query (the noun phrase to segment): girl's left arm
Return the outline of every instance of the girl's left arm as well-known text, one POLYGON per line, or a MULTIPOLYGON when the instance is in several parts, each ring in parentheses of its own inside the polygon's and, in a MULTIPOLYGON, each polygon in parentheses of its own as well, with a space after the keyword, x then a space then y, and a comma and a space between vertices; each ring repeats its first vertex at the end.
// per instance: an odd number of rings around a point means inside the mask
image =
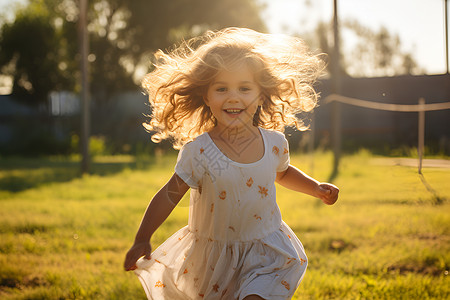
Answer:
POLYGON ((306 174, 297 168, 291 165, 285 170, 281 172, 277 172, 276 180, 275 181, 279 184, 289 189, 307 194, 320 199, 326 204, 331 205, 337 201, 338 197, 339 189, 335 185, 327 183, 321 183, 306 174))

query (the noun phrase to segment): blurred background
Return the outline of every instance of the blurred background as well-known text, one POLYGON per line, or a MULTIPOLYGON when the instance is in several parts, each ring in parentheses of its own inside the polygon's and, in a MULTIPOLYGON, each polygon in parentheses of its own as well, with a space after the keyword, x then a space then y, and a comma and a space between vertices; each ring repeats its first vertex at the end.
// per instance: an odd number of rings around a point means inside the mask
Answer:
MULTIPOLYGON (((89 69, 90 120, 91 152, 107 154, 135 154, 140 151, 153 154, 156 147, 168 150, 170 143, 153 144, 141 124, 151 111, 139 86, 141 78, 151 69, 152 53, 158 49, 168 49, 183 38, 195 36, 209 29, 219 29, 229 26, 242 26, 265 32, 292 34, 304 38, 313 50, 328 53, 329 67, 338 64, 339 88, 333 87, 329 74, 319 81, 317 88, 323 99, 332 92, 346 96, 384 103, 416 104, 422 96, 428 104, 443 102, 450 100, 450 85, 446 49, 445 0, 421 0, 369 1, 345 0, 338 2, 340 44, 337 53, 334 48, 333 1, 283 0, 170 1, 164 2, 106 0, 88 2, 87 27, 89 38, 89 50, 87 57, 89 69)), ((20 155, 71 154, 80 152, 81 92, 79 3, 72 0, 53 1, 0 0, 0 118, 0 155, 20 155)), ((347 105, 340 113, 339 124, 343 150, 348 152, 364 147, 386 154, 408 154, 409 149, 417 146, 418 114, 373 110, 347 105)), ((425 128, 426 152, 432 154, 450 154, 450 110, 427 111, 425 128)), ((333 124, 331 114, 332 106, 320 101, 314 117, 306 116, 306 122, 314 120, 313 142, 304 140, 311 135, 292 134, 291 146, 296 149, 312 142, 314 147, 329 147, 333 124)))
MULTIPOLYGON (((300 238, 309 257, 308 272, 292 299, 449 299, 450 241, 450 86, 448 43, 448 0, 131 0, 0 0, 0 299, 147 299, 135 275, 123 270, 123 260, 133 241, 145 208, 154 195, 172 175, 177 153, 168 141, 154 144, 142 125, 151 113, 146 96, 140 88, 140 80, 151 70, 152 54, 157 49, 169 49, 184 39, 198 35, 207 30, 235 26, 246 27, 265 32, 290 34, 303 38, 314 51, 327 53, 327 71, 315 86, 320 95, 319 105, 313 112, 299 115, 311 128, 305 133, 286 128, 291 152, 291 163, 319 180, 332 182, 340 187, 340 200, 333 206, 323 205, 320 200, 277 186, 277 201, 284 220, 300 238)), ((189 221, 189 197, 188 192, 151 239, 153 250, 189 221)))

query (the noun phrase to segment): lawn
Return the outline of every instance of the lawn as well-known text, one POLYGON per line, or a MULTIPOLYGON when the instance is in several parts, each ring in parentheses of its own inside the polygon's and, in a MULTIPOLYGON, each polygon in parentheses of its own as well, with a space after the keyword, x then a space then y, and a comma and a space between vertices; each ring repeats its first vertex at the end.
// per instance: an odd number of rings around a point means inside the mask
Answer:
MULTIPOLYGON (((148 201, 172 174, 176 156, 172 155, 156 158, 122 156, 97 158, 92 167, 93 175, 78 176, 79 165, 75 159, 61 158, 26 159, 22 158, 0 158, 0 299, 146 299, 136 275, 123 271, 122 264, 126 252, 131 245, 148 201)), ((283 217, 304 244, 309 260, 308 271, 293 299, 448 299, 450 295, 450 282, 448 274, 450 263, 450 168, 424 168, 422 179, 413 167, 394 166, 375 164, 371 153, 364 151, 343 158, 340 171, 333 182, 341 188, 340 199, 335 206, 327 206, 311 197, 290 191, 278 186, 278 201, 283 217)), ((322 181, 327 181, 331 174, 332 156, 328 152, 315 154, 313 158, 306 155, 296 154, 291 156, 291 163, 322 181)), ((186 196, 152 238, 153 250, 188 221, 188 200, 186 196)))

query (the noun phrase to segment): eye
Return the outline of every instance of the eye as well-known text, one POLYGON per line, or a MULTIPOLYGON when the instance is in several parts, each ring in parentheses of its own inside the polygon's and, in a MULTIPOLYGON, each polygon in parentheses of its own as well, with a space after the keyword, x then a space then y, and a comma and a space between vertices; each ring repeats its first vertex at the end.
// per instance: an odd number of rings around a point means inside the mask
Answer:
POLYGON ((251 90, 251 88, 247 87, 242 87, 239 89, 243 92, 247 92, 251 90))
POLYGON ((215 90, 218 92, 225 92, 227 89, 224 87, 220 87, 215 90))

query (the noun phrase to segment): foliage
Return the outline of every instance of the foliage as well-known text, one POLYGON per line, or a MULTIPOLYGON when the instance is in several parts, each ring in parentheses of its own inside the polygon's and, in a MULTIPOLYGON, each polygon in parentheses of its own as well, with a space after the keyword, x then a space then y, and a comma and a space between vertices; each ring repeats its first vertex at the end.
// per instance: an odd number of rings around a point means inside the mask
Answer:
MULTIPOLYGON (((111 153, 108 153, 107 146, 105 141, 105 137, 101 136, 90 136, 89 139, 89 155, 92 157, 103 155, 107 155, 111 153)), ((72 133, 70 143, 71 153, 74 154, 79 154, 80 152, 80 140, 78 135, 72 133)))
MULTIPOLYGON (((113 94, 135 88, 143 74, 150 69, 150 53, 160 48, 164 49, 180 39, 199 34, 208 29, 217 29, 228 26, 244 26, 261 30, 264 26, 259 16, 259 7, 254 0, 239 0, 213 1, 201 0, 189 1, 183 0, 161 1, 136 0, 132 1, 118 0, 93 0, 89 2, 88 27, 91 50, 89 56, 91 93, 103 110, 113 94)), ((44 102, 50 90, 71 89, 79 77, 78 67, 79 65, 77 23, 79 15, 78 0, 30 0, 29 5, 16 11, 16 19, 11 23, 5 23, 2 28, 0 66, 8 67, 7 73, 14 76, 14 95, 25 94, 33 96, 28 98, 28 102, 44 102)), ((75 90, 80 90, 78 85, 75 90)))
POLYGON ((49 12, 38 3, 41 1, 35 1, 26 7, 17 9, 15 19, 13 23, 6 23, 2 25, 0 36, 0 67, 4 75, 11 75, 13 78, 13 95, 17 98, 29 104, 46 103, 49 92, 53 90, 69 89, 73 87, 73 79, 70 73, 66 72, 64 47, 60 47, 59 38, 60 32, 49 21, 49 12))
MULTIPOLYGON (((139 162, 133 157, 97 157, 93 164, 93 174, 79 177, 79 161, 57 158, 28 159, 18 158, 0 159, 0 299, 144 299, 145 295, 135 275, 122 270, 124 255, 130 246, 149 200, 172 174, 176 155, 157 158, 151 157, 139 162)), ((450 266, 450 226, 449 207, 450 191, 447 187, 450 177, 449 169, 426 168, 422 171, 430 185, 446 200, 437 205, 418 177, 416 168, 372 164, 373 156, 366 151, 343 158, 341 172, 335 182, 341 189, 340 200, 336 205, 329 207, 310 197, 277 186, 277 199, 284 219, 296 233, 302 242, 309 258, 309 265, 304 279, 293 299, 449 299, 448 271, 450 266)), ((152 237, 153 250, 188 221, 188 196, 186 196, 152 237)), ((315 152, 313 176, 324 181, 332 171, 332 154, 315 152)), ((311 157, 292 155, 291 163, 308 172, 311 157)))
MULTIPOLYGON (((375 30, 365 26, 356 20, 346 20, 340 24, 340 37, 341 43, 340 66, 343 73, 351 76, 360 77, 387 76, 416 74, 422 72, 421 68, 417 64, 411 52, 402 49, 402 45, 400 37, 396 34, 389 32, 385 27, 375 30), (349 45, 349 37, 353 37, 357 42, 353 45, 349 45)), ((325 53, 329 54, 330 61, 333 59, 333 24, 330 22, 320 22, 313 32, 305 33, 304 36, 313 47, 318 47, 325 53)))
POLYGON ((345 61, 347 68, 349 74, 360 76, 379 76, 386 75, 390 76, 397 75, 412 74, 421 72, 411 53, 403 50, 400 38, 397 34, 390 33, 384 25, 377 31, 364 26, 355 20, 348 20, 343 23, 344 28, 352 31, 357 36, 358 41, 352 52, 351 51, 345 61))

